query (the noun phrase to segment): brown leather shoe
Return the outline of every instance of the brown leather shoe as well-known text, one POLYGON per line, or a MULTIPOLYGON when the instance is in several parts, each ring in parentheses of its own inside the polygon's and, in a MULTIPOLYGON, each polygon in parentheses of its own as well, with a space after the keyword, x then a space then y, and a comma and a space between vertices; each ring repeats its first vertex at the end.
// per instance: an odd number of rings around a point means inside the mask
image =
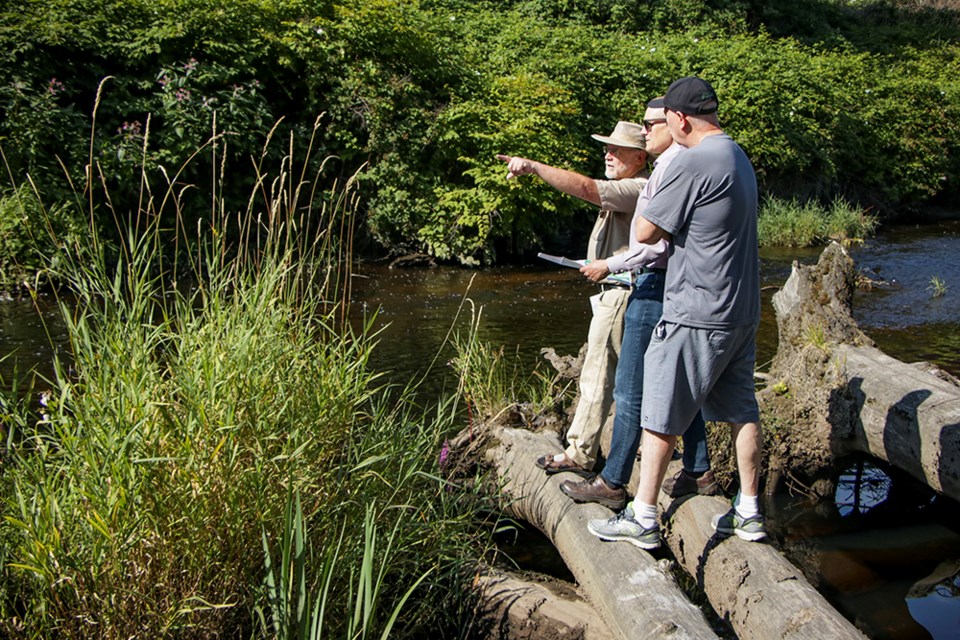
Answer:
POLYGON ((582 503, 590 502, 600 504, 615 510, 622 509, 626 503, 626 491, 623 487, 615 488, 610 488, 598 473, 593 479, 574 482, 569 480, 561 483, 560 488, 562 492, 572 498, 575 502, 582 503))
POLYGON ((666 479, 661 486, 661 490, 667 495, 674 498, 690 494, 709 495, 720 495, 721 492, 712 470, 708 470, 697 479, 682 469, 671 478, 666 479))

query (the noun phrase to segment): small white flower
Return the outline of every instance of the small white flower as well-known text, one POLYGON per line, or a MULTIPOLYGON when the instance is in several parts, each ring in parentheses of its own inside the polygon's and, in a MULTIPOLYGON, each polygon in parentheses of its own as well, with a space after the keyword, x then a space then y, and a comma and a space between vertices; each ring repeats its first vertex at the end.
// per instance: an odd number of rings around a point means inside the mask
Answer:
POLYGON ((699 41, 699 38, 695 38, 697 37, 693 38, 693 42, 696 43, 700 42, 699 41))
POLYGON ((651 47, 650 52, 652 53, 656 51, 656 48, 655 47, 651 47))
POLYGON ((322 35, 324 34, 324 30, 321 28, 319 26, 316 30, 316 32, 318 35, 322 35))

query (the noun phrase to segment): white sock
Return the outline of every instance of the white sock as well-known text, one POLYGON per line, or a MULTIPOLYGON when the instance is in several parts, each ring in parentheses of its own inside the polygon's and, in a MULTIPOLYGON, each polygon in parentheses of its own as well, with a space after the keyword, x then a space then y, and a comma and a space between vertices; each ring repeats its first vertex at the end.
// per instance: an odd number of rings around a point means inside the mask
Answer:
POLYGON ((756 515, 759 513, 758 504, 758 496, 748 496, 740 493, 735 508, 737 513, 743 520, 756 515))
POLYGON ((638 501, 634 500, 633 504, 634 516, 636 520, 642 527, 647 528, 654 527, 657 523, 657 506, 645 504, 638 501))

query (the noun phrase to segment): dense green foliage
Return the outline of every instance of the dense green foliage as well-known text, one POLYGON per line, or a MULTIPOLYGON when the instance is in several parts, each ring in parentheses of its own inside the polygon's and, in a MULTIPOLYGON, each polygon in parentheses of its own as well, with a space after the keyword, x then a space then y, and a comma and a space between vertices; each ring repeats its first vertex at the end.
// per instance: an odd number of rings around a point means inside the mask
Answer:
POLYGON ((752 157, 766 194, 829 202, 838 195, 885 216, 901 214, 934 198, 958 194, 960 127, 958 40, 960 20, 953 2, 758 0, 614 0, 566 1, 360 0, 346 4, 322 0, 164 0, 102 3, 85 0, 32 0, 0 6, 0 142, 15 185, 29 174, 50 204, 75 197, 69 181, 82 184, 86 165, 111 191, 113 215, 123 220, 138 204, 141 164, 151 178, 185 189, 182 214, 200 219, 214 196, 223 196, 227 210, 242 210, 251 185, 238 178, 221 195, 195 189, 201 178, 255 162, 270 128, 304 134, 320 123, 316 150, 337 160, 310 170, 332 176, 360 173, 365 235, 390 252, 425 251, 444 259, 489 262, 562 241, 582 229, 585 206, 536 184, 508 183, 494 153, 524 155, 598 176, 602 158, 589 133, 606 133, 618 119, 639 120, 643 104, 682 74, 699 74, 711 80, 721 97, 721 121, 752 157), (93 133, 90 125, 98 84, 107 76, 93 133))

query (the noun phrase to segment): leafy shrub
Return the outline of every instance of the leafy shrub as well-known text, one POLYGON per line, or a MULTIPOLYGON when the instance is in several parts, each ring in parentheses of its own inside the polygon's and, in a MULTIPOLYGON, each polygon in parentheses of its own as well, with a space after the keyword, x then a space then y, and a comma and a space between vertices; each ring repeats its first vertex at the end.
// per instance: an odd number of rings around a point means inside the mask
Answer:
MULTIPOLYGON (((949 197, 958 192, 958 63, 955 12, 882 1, 862 3, 720 1, 635 3, 618 0, 489 2, 369 0, 346 4, 307 0, 256 1, 174 0, 93 5, 85 0, 58 0, 0 12, 0 135, 16 184, 29 173, 54 203, 74 196, 57 159, 76 172, 89 162, 111 190, 113 215, 121 219, 135 208, 143 169, 153 180, 168 179, 185 194, 183 214, 201 220, 213 194, 200 192, 201 177, 260 160, 257 156, 265 127, 279 119, 276 135, 309 133, 320 118, 315 150, 337 159, 324 165, 325 174, 360 175, 366 235, 388 253, 420 251, 471 264, 503 259, 575 234, 583 205, 544 189, 518 189, 503 183, 493 152, 523 155, 598 176, 600 165, 588 134, 609 130, 616 119, 638 120, 645 102, 682 75, 700 74, 720 92, 722 123, 750 154, 765 192, 787 198, 830 200, 838 194, 885 214, 909 211, 936 196, 949 197), (867 38, 887 16, 897 17, 898 37, 867 38), (92 135, 84 118, 93 111, 98 84, 110 75, 92 135)), ((242 210, 250 185, 238 182, 221 195, 227 209, 242 210)))

